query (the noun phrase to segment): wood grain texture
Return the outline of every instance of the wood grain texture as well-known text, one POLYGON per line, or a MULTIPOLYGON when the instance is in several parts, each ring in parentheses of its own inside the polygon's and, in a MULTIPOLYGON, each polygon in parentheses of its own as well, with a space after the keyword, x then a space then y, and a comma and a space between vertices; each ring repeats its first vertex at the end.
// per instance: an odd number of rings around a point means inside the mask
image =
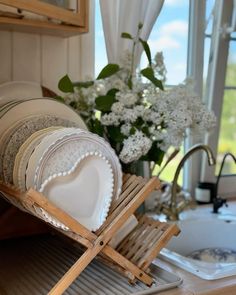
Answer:
MULTIPOLYGON (((134 252, 129 242, 122 247, 122 251, 118 251, 107 245, 111 239, 124 224, 127 220, 144 201, 153 190, 160 186, 160 182, 156 177, 146 180, 141 177, 134 177, 130 176, 129 179, 132 179, 135 184, 134 188, 129 181, 126 181, 122 191, 125 196, 112 213, 113 217, 106 225, 102 231, 97 235, 91 232, 81 224, 66 213, 62 209, 58 208, 40 193, 32 189, 25 192, 20 191, 12 185, 7 185, 0 181, 0 191, 7 195, 7 198, 15 204, 15 200, 21 203, 22 208, 41 219, 42 217, 34 207, 41 207, 50 215, 54 217, 66 225, 69 229, 66 235, 81 244, 88 248, 81 257, 77 260, 52 289, 49 293, 50 295, 62 294, 75 279, 97 255, 102 253, 108 257, 113 263, 118 265, 118 270, 123 270, 123 273, 132 281, 138 279, 150 287, 154 279, 148 275, 148 267, 156 254, 166 243, 171 237, 175 233, 173 229, 176 225, 169 225, 158 222, 146 217, 142 217, 140 227, 138 225, 137 229, 142 236, 142 232, 138 230, 141 228, 147 240, 145 244, 143 239, 137 240, 139 245, 134 252), (127 194, 124 193, 132 186, 132 190, 127 194), (140 262, 140 257, 145 259, 140 262), (142 227, 145 223, 146 227, 142 227), (161 231, 161 235, 157 234, 161 231)), ((132 242, 133 245, 137 245, 132 242)), ((134 236, 131 232, 133 238, 134 236)))
MULTIPOLYGON (((55 19, 60 20, 67 23, 79 26, 84 26, 85 23, 83 17, 87 13, 84 9, 82 12, 74 13, 70 11, 60 7, 48 4, 38 0, 31 1, 25 0, 0 0, 0 3, 8 5, 14 7, 22 9, 28 11, 55 19)), ((86 2, 89 0, 80 0, 80 1, 84 2, 82 6, 81 4, 81 8, 86 9, 86 2)))

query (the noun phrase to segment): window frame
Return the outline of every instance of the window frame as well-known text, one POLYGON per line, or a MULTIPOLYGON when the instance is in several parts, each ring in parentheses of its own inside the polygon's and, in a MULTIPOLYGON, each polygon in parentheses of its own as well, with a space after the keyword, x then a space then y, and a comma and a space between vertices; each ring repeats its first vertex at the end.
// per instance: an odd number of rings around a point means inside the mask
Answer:
MULTIPOLYGON (((221 0, 216 0, 215 3, 217 9, 214 10, 215 17, 214 17, 212 37, 211 39, 210 56, 207 79, 205 96, 205 100, 208 104, 209 108, 213 110, 218 119, 216 125, 214 132, 212 134, 205 137, 205 144, 209 145, 215 155, 217 155, 220 132, 220 125, 223 106, 223 102, 225 87, 225 81, 230 39, 230 33, 228 29, 231 27, 231 21, 234 9, 232 0, 227 1, 227 5, 225 5, 225 1, 221 0)), ((235 197, 236 187, 236 175, 223 175, 219 185, 219 194, 228 197, 235 197)), ((201 181, 208 182, 216 182, 215 167, 209 167, 205 155, 202 159, 201 176, 201 181)))

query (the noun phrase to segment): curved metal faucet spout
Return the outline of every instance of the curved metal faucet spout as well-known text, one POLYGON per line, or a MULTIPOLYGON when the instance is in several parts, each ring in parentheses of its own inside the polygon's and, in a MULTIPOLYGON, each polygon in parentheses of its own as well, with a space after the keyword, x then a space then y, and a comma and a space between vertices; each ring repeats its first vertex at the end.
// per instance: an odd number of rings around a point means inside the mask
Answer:
POLYGON ((171 205, 170 203, 171 219, 179 220, 179 212, 183 210, 183 206, 178 207, 177 200, 177 183, 179 175, 180 172, 186 160, 194 153, 199 150, 202 150, 206 152, 208 160, 208 162, 210 166, 215 165, 216 161, 212 151, 210 147, 206 145, 200 144, 198 144, 194 146, 183 156, 177 168, 173 179, 171 191, 171 205))

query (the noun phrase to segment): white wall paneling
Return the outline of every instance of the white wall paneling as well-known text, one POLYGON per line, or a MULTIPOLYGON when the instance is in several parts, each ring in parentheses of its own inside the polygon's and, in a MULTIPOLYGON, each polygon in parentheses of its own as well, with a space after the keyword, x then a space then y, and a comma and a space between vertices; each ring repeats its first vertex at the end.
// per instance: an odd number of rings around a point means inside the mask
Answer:
POLYGON ((68 73, 72 80, 80 80, 87 76, 94 76, 94 1, 90 1, 89 33, 68 38, 34 34, 22 33, 6 31, 0 31, 0 83, 17 80, 38 82, 56 92, 58 92, 57 84, 61 77, 68 73))
POLYGON ((12 80, 12 33, 4 31, 0 31, 0 83, 12 80))
POLYGON ((12 35, 12 80, 22 80, 40 82, 40 69, 41 65, 40 54, 40 36, 38 35, 23 33, 13 32, 12 35))
POLYGON ((57 90, 57 84, 60 78, 67 73, 67 41, 60 37, 42 36, 41 41, 41 54, 42 58, 41 63, 41 81, 43 85, 52 89, 53 90, 57 90))

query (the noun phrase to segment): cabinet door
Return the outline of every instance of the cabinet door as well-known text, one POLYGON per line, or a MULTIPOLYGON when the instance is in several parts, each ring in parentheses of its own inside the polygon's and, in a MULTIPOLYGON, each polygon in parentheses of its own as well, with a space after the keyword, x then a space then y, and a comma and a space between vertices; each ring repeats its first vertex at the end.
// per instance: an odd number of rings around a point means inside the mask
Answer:
POLYGON ((77 31, 83 33, 88 31, 88 4, 89 0, 23 0, 0 0, 0 4, 2 4, 6 7, 18 9, 18 12, 22 10, 22 19, 19 19, 7 17, 0 17, 0 23, 3 25, 14 25, 5 28, 15 29, 17 25, 21 25, 25 27, 40 27, 46 30, 48 25, 49 31, 59 28, 66 31, 77 31), (26 12, 24 16, 24 11, 35 14, 33 18, 28 19, 26 12), (46 19, 42 20, 37 19, 37 16, 46 17, 46 19))
POLYGON ((86 0, 63 0, 65 1, 54 0, 0 0, 0 3, 17 8, 28 11, 51 18, 62 21, 66 23, 78 26, 85 26, 84 20, 85 22, 84 16, 85 10, 86 0), (70 9, 76 10, 71 12, 70 9))

